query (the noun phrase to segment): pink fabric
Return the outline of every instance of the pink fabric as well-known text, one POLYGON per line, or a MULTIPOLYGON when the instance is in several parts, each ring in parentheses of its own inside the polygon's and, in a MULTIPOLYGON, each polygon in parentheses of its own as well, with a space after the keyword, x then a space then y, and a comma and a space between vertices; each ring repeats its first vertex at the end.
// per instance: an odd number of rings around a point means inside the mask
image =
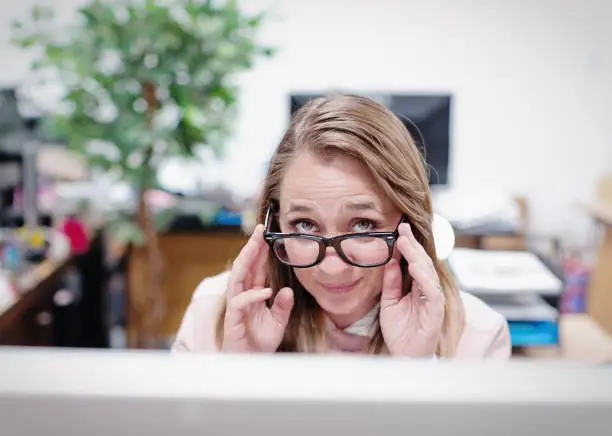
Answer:
POLYGON ((85 225, 79 220, 76 218, 70 217, 65 219, 62 226, 62 232, 69 238, 72 253, 79 254, 86 253, 89 248, 89 241, 85 225))
POLYGON ((349 353, 360 352, 366 344, 368 339, 367 337, 350 333, 335 328, 331 328, 327 330, 328 338, 328 345, 330 349, 339 352, 347 352, 349 353))
MULTIPOLYGON (((511 356, 511 341, 507 323, 503 316, 496 312, 475 296, 461 292, 465 313, 465 323, 463 335, 459 343, 456 359, 507 359, 511 356)), ((226 288, 228 272, 206 279, 199 285, 185 314, 172 349, 176 352, 184 351, 195 352, 217 352, 215 337, 215 327, 216 317, 226 288)), ((328 321, 328 340, 332 352, 355 352, 361 349, 368 339, 368 333, 377 309, 375 307, 371 312, 351 326, 343 330, 338 329, 328 321)))

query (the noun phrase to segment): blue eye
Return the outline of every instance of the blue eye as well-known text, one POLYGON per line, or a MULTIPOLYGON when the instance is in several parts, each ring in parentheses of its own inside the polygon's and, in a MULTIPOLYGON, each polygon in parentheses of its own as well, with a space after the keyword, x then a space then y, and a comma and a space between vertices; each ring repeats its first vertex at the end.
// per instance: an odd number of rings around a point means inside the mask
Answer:
POLYGON ((353 230, 358 233, 362 233, 374 231, 377 227, 377 225, 374 221, 367 219, 358 219, 353 226, 353 230))
POLYGON ((291 221, 290 225, 296 232, 301 233, 305 233, 310 234, 314 233, 318 231, 318 229, 316 225, 310 221, 301 219, 291 221))

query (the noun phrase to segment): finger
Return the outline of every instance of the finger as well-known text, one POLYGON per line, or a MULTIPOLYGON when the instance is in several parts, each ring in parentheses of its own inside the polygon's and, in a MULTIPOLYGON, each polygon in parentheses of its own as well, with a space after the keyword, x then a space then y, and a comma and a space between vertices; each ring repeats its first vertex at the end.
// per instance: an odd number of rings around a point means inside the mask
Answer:
POLYGON ((383 285, 381 299, 381 308, 383 309, 399 302, 402 297, 402 287, 401 272, 399 264, 397 260, 393 259, 385 265, 383 275, 383 285))
POLYGON ((398 230, 400 236, 404 236, 408 239, 411 244, 415 244, 420 245, 414 236, 411 226, 409 223, 403 223, 399 225, 398 230))
POLYGON ((280 290, 277 294, 270 310, 273 317, 278 324, 284 329, 288 322, 294 303, 294 296, 292 288, 285 287, 280 290))
POLYGON ((433 303, 435 304, 443 300, 443 295, 439 286, 439 282, 437 276, 433 278, 428 268, 421 264, 409 264, 409 274, 412 276, 414 285, 412 285, 417 287, 418 292, 414 292, 412 297, 425 303, 433 303), (424 295, 425 299, 421 301, 420 297, 421 291, 424 295))
POLYGON ((420 251, 428 257, 427 253, 422 245, 416 238, 412 230, 412 227, 407 223, 403 223, 399 225, 398 231, 401 239, 403 237, 407 239, 408 242, 415 250, 420 251))
POLYGON ((261 247, 256 259, 255 264, 253 268, 253 280, 251 288, 262 288, 266 286, 267 272, 267 264, 269 252, 269 247, 265 242, 261 247))
POLYGON ((397 240, 396 245, 398 249, 401 254, 409 263, 416 262, 418 258, 416 251, 409 240, 406 236, 400 236, 397 240))
POLYGON ((263 225, 257 225, 254 230, 251 236, 233 263, 228 284, 228 300, 239 294, 249 287, 244 286, 250 274, 252 268, 263 243, 263 225))
POLYGON ((243 292, 235 296, 230 300, 229 300, 225 318, 225 327, 229 329, 243 323, 246 316, 251 305, 267 300, 272 295, 272 291, 269 287, 264 289, 253 289, 246 292, 243 292))
POLYGON ((397 241, 397 245, 400 252, 409 262, 417 262, 417 261, 431 264, 432 262, 430 257, 421 244, 415 238, 410 226, 406 223, 402 223, 400 226, 400 235, 397 241))

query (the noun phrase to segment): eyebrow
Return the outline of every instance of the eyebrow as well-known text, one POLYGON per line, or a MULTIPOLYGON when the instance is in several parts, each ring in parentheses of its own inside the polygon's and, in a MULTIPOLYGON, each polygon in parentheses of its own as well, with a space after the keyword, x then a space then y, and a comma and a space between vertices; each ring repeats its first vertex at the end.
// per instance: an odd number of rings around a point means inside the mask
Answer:
MULTIPOLYGON (((359 211, 370 210, 379 211, 377 204, 373 201, 348 201, 342 206, 348 210, 359 211)), ((295 212, 312 212, 313 208, 309 205, 297 203, 290 203, 286 213, 295 212)))
POLYGON ((289 207, 287 211, 288 213, 291 212, 311 212, 313 209, 309 206, 304 204, 294 203, 290 203, 289 207))
POLYGON ((347 209, 356 211, 371 210, 378 211, 379 209, 376 203, 372 201, 349 201, 344 205, 347 209))

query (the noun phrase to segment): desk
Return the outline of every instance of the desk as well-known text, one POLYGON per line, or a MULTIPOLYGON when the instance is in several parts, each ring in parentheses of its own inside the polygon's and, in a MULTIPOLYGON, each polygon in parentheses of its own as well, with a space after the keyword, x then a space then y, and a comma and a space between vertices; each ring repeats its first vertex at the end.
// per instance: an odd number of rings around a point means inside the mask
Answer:
POLYGON ((55 294, 61 287, 62 276, 71 263, 72 258, 67 258, 62 261, 54 261, 46 260, 25 273, 29 286, 25 289, 21 289, 22 294, 9 308, 0 315, 0 345, 49 346, 56 346, 53 321, 54 305, 53 298, 55 294))
POLYGON ((560 347, 530 347, 523 350, 521 356, 536 358, 560 358, 574 362, 593 363, 612 363, 612 337, 595 321, 589 315, 583 314, 566 314, 561 316, 560 321, 560 347))
POLYGON ((71 255, 61 260, 46 260, 25 273, 27 277, 21 290, 21 294, 14 304, 0 314, 0 345, 29 346, 63 346, 104 348, 108 346, 108 332, 106 324, 104 291, 105 287, 105 272, 103 266, 103 245, 101 233, 95 233, 88 252, 80 255, 71 255), (79 300, 68 309, 55 306, 54 297, 57 291, 65 287, 64 276, 70 269, 77 274, 81 295, 79 300))

